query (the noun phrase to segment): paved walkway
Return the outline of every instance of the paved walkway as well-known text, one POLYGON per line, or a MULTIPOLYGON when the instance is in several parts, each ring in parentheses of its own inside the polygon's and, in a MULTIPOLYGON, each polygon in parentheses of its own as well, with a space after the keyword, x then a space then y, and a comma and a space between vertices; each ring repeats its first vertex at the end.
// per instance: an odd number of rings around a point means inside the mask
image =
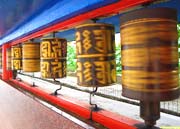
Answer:
MULTIPOLYGON (((82 129, 83 127, 76 123, 75 123, 69 119, 66 118, 54 111, 48 108, 42 104, 36 101, 30 97, 24 94, 13 88, 6 83, 0 80, 0 129, 82 129)), ((84 122, 83 126, 87 126, 87 128, 91 128, 89 127, 84 122)))

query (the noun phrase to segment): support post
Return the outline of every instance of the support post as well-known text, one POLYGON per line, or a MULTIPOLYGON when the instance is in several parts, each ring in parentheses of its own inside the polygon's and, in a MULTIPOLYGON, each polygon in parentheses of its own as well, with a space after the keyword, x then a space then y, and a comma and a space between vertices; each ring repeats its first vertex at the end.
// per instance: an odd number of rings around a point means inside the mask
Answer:
POLYGON ((2 79, 5 80, 10 80, 8 79, 12 78, 12 71, 11 70, 7 70, 7 56, 6 58, 7 54, 7 50, 10 45, 7 43, 8 44, 3 44, 2 47, 2 79))

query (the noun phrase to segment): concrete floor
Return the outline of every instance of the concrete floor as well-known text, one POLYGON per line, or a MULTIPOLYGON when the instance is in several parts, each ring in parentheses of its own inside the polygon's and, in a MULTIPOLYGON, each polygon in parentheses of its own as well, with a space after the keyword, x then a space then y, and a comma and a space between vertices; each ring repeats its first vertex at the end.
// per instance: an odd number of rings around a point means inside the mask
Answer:
POLYGON ((0 129, 80 129, 87 128, 92 129, 94 128, 90 126, 65 113, 54 107, 49 105, 42 101, 39 102, 15 89, 4 82, 0 80, 0 129), (66 117, 63 116, 65 115, 66 117))

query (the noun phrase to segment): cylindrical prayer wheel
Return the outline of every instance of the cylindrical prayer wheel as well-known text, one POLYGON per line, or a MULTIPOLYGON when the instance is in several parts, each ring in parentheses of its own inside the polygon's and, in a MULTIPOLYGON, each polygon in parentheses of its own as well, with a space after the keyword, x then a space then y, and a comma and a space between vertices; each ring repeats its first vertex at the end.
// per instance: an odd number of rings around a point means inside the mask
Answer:
POLYGON ((2 48, 0 48, 0 69, 2 69, 2 48))
POLYGON ((156 8, 152 9, 145 9, 136 11, 123 15, 120 20, 121 24, 120 28, 122 48, 122 84, 123 88, 122 95, 126 97, 143 101, 162 101, 176 99, 179 95, 178 74, 178 59, 177 26, 177 16, 176 10, 168 8, 156 8))
POLYGON ((66 77, 66 65, 67 47, 67 40, 62 38, 43 38, 40 46, 41 60, 40 67, 41 65, 41 77, 46 78, 61 78, 66 77))
POLYGON ((12 46, 11 49, 11 62, 12 60, 11 65, 12 70, 21 70, 22 68, 22 46, 20 45, 15 45, 17 46, 12 46))
POLYGON ((92 87, 107 86, 111 84, 116 82, 116 72, 115 51, 115 41, 114 28, 112 25, 108 24, 97 23, 94 23, 90 24, 85 24, 81 25, 76 28, 76 44, 77 64, 77 71, 78 85, 83 86, 92 87))
POLYGON ((25 42, 22 46, 23 55, 23 59, 22 64, 23 62, 23 66, 22 70, 25 72, 36 72, 40 71, 40 43, 36 42, 37 43, 33 42, 25 42))
POLYGON ((7 70, 11 70, 11 48, 8 48, 7 51, 6 60, 7 70))

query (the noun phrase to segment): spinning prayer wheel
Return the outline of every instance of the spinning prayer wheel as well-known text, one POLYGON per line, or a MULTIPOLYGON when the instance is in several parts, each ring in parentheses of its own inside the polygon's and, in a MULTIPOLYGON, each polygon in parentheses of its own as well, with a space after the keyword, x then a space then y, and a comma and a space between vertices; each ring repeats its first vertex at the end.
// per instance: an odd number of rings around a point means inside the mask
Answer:
POLYGON ((15 45, 17 46, 12 46, 11 49, 11 62, 12 60, 11 65, 12 70, 21 70, 22 68, 22 46, 20 45, 15 45))
POLYGON ((23 55, 23 59, 22 64, 23 62, 23 66, 22 70, 25 72, 36 72, 40 71, 40 43, 30 42, 25 42, 22 46, 23 55))
POLYGON ((66 77, 66 65, 67 47, 67 40, 62 38, 43 38, 40 46, 41 60, 41 65, 40 63, 41 69, 41 77, 46 78, 61 78, 66 77))
POLYGON ((6 61, 7 63, 6 62, 7 68, 7 70, 11 70, 11 48, 8 48, 7 50, 6 61))
POLYGON ((123 15, 120 19, 121 24, 120 28, 122 48, 122 86, 123 86, 122 95, 132 99, 136 99, 141 101, 140 105, 141 109, 141 116, 145 121, 146 125, 154 125, 156 120, 159 119, 159 102, 162 101, 172 100, 178 98, 180 91, 179 92, 178 75, 178 58, 177 25, 177 14, 176 10, 168 8, 155 8, 151 9, 144 9, 136 11, 123 15))
POLYGON ((2 69, 2 48, 0 48, 0 69, 2 69))
POLYGON ((108 86, 109 85, 116 82, 116 72, 115 51, 115 39, 114 28, 112 25, 108 24, 97 23, 93 23, 91 24, 87 24, 79 25, 76 29, 76 44, 77 64, 77 71, 78 85, 90 87, 108 86))

